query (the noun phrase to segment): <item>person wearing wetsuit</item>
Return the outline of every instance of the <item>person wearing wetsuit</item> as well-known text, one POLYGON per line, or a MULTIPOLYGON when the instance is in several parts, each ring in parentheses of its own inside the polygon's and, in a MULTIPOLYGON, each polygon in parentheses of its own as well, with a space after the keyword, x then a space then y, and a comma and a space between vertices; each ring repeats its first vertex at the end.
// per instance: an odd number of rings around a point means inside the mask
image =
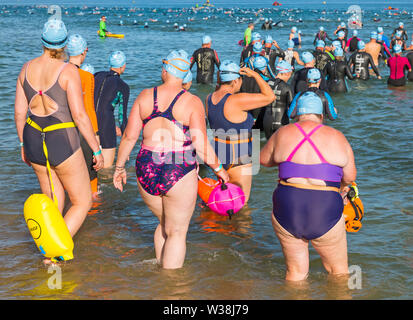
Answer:
POLYGON ((390 47, 390 42, 389 38, 385 35, 384 36, 384 31, 383 27, 379 27, 378 26, 377 31, 379 37, 381 34, 382 40, 386 45, 388 47, 390 47))
POLYGON ((262 24, 261 29, 264 30, 271 30, 272 28, 272 26, 268 18, 266 18, 264 23, 262 24))
MULTIPOLYGON (((307 75, 310 69, 313 69, 315 65, 315 59, 313 55, 309 52, 303 52, 301 60, 305 63, 304 68, 300 69, 301 70, 296 71, 291 81, 291 87, 295 96, 298 92, 307 91, 308 87, 307 75)), ((328 89, 327 83, 324 77, 321 77, 320 89, 327 91, 328 89)))
POLYGON ((340 47, 342 48, 346 48, 344 47, 348 44, 347 43, 345 36, 345 32, 343 31, 339 31, 337 35, 338 35, 338 38, 333 41, 341 42, 340 43, 340 47))
POLYGON ((315 59, 315 63, 314 67, 320 70, 324 73, 324 76, 326 76, 325 70, 326 70, 327 65, 333 61, 328 53, 325 52, 325 45, 324 41, 320 40, 318 40, 316 44, 316 50, 312 52, 313 55, 315 59))
POLYGON ((326 39, 327 39, 331 41, 333 40, 328 36, 327 32, 325 32, 324 27, 321 26, 314 39, 313 44, 314 45, 316 45, 316 42, 319 40, 323 40, 325 43, 326 39))
POLYGON ((348 52, 352 53, 356 51, 357 51, 358 42, 361 40, 358 37, 358 32, 357 30, 353 30, 353 37, 349 39, 348 40, 345 47, 345 51, 348 52))
POLYGON ((391 36, 392 40, 399 32, 401 39, 406 41, 408 40, 408 36, 406 30, 404 28, 404 24, 403 22, 399 22, 399 26, 395 29, 391 36))
POLYGON ((359 41, 358 46, 358 51, 353 54, 350 58, 348 62, 353 75, 358 79, 367 80, 370 78, 369 69, 369 65, 377 76, 378 79, 382 79, 381 78, 379 71, 374 63, 372 56, 365 51, 365 44, 363 41, 359 41))
POLYGON ((195 51, 192 55, 190 69, 195 63, 197 66, 197 75, 196 77, 197 83, 208 84, 212 83, 213 81, 215 69, 215 64, 219 69, 220 62, 216 50, 211 48, 211 44, 212 40, 209 36, 204 36, 202 39, 202 47, 195 51))
POLYGON ((283 50, 279 47, 277 42, 274 40, 272 38, 269 34, 265 39, 264 52, 264 56, 268 61, 269 65, 271 69, 274 74, 276 73, 275 70, 276 70, 275 66, 277 62, 277 58, 281 58, 281 59, 285 57, 285 54, 283 50))
POLYGON ((402 49, 400 46, 396 45, 393 49, 394 53, 394 56, 388 59, 387 64, 390 69, 390 75, 387 81, 388 85, 395 86, 404 86, 406 83, 406 79, 405 70, 412 72, 412 67, 407 57, 401 57, 402 49))
POLYGON ((351 80, 355 79, 354 78, 348 65, 344 60, 344 53, 341 48, 337 48, 334 53, 335 53, 336 60, 332 63, 328 64, 327 69, 328 67, 328 78, 327 82, 328 86, 328 91, 331 93, 343 93, 348 92, 348 87, 346 81, 346 77, 351 80))
POLYGON ((403 49, 401 50, 406 50, 406 42, 403 38, 403 35, 401 31, 397 31, 395 35, 395 38, 392 39, 390 45, 390 49, 394 49, 392 48, 396 45, 398 45, 403 49))
POLYGON ((379 61, 383 61, 384 60, 387 65, 387 59, 391 57, 392 56, 388 47, 385 41, 383 41, 382 34, 378 34, 377 39, 377 43, 381 45, 381 48, 379 57, 379 61))
POLYGON ((263 49, 262 43, 260 42, 256 42, 253 47, 253 52, 251 56, 245 61, 245 65, 252 70, 254 70, 254 62, 258 57, 262 57, 266 60, 268 68, 266 68, 265 72, 265 76, 269 78, 275 78, 275 73, 274 75, 273 71, 269 65, 269 61, 264 57, 265 52, 263 49))
POLYGON ((334 34, 338 36, 338 34, 340 31, 344 32, 344 38, 345 42, 347 42, 348 36, 348 30, 346 26, 345 22, 341 22, 341 23, 337 28, 335 32, 334 30, 334 34))
POLYGON ((254 32, 251 37, 251 41, 248 46, 245 47, 241 54, 240 63, 240 67, 244 67, 246 62, 253 52, 253 47, 255 43, 260 42, 261 42, 261 36, 259 33, 255 32, 254 32))
POLYGON ((94 100, 98 124, 100 141, 105 160, 105 168, 111 167, 114 160, 117 144, 116 137, 122 135, 127 125, 127 110, 130 91, 129 87, 120 77, 125 70, 126 66, 126 57, 122 51, 116 51, 111 54, 109 61, 110 67, 110 71, 102 71, 95 74, 95 83, 94 100), (118 124, 116 124, 114 112, 118 112, 118 124))
POLYGON ((337 112, 332 99, 330 95, 324 90, 320 88, 321 81, 323 78, 321 73, 317 68, 313 68, 308 71, 307 78, 308 87, 307 89, 297 93, 294 97, 288 110, 287 114, 291 119, 295 118, 296 114, 296 108, 298 102, 305 93, 309 91, 314 92, 321 100, 323 104, 324 114, 331 120, 335 120, 337 117, 337 112))

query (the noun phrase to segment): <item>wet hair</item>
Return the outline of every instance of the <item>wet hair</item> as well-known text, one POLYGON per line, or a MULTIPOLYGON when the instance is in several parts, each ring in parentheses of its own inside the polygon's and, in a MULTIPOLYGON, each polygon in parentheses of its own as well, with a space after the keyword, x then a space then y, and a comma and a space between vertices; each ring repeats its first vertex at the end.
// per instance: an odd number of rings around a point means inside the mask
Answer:
POLYGON ((67 57, 65 50, 65 46, 64 48, 57 49, 53 49, 47 48, 43 46, 44 51, 49 53, 49 55, 51 58, 60 60, 61 59, 66 59, 67 57))

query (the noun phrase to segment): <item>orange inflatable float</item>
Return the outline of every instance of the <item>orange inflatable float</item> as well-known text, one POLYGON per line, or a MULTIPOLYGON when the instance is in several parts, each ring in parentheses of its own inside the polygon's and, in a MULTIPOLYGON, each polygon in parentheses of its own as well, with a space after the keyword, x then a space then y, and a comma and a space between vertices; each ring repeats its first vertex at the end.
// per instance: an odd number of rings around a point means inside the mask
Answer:
POLYGON ((351 233, 357 232, 361 229, 362 225, 361 221, 364 216, 364 207, 359 195, 358 189, 356 183, 353 182, 351 186, 349 191, 346 196, 349 202, 344 206, 343 214, 345 219, 346 227, 347 232, 353 232, 351 233))
POLYGON ((202 200, 207 204, 211 193, 218 184, 218 181, 215 180, 211 178, 204 178, 198 181, 198 194, 202 200))

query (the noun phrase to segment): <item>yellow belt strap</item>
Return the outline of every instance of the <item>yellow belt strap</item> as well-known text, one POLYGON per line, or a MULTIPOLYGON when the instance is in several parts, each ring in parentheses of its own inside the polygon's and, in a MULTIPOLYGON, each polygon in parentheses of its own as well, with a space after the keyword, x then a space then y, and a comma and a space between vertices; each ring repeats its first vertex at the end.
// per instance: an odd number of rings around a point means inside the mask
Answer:
POLYGON ((37 130, 41 132, 43 143, 43 149, 46 160, 46 165, 48 172, 51 185, 51 189, 55 205, 58 207, 58 202, 57 198, 55 194, 54 187, 52 179, 50 164, 48 158, 48 152, 47 147, 45 141, 45 133, 47 132, 54 131, 60 129, 71 128, 76 127, 75 123, 73 122, 69 122, 56 124, 48 126, 44 128, 42 128, 31 119, 29 117, 26 122, 31 126, 37 130))

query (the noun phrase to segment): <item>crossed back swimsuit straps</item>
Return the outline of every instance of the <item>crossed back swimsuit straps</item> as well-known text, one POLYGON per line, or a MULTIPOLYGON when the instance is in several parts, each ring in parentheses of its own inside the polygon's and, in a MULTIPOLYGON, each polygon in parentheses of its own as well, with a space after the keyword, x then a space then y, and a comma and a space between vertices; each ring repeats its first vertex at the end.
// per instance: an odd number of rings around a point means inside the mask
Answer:
POLYGON ((295 126, 300 130, 304 137, 300 143, 296 146, 287 159, 287 160, 279 164, 279 184, 275 190, 273 196, 273 214, 281 226, 297 238, 308 240, 319 238, 331 229, 341 219, 343 208, 343 201, 339 191, 341 180, 343 176, 343 170, 341 167, 328 163, 310 137, 319 129, 324 125, 315 126, 308 135, 299 124, 295 122, 295 126), (291 161, 295 154, 305 142, 309 142, 321 161, 319 164, 300 164, 291 161), (323 180, 327 186, 304 185, 292 183, 288 183, 287 180, 294 177, 309 178, 323 180))
POLYGON ((141 148, 136 159, 136 174, 139 182, 143 189, 148 193, 155 196, 165 195, 176 183, 188 173, 197 168, 196 153, 193 147, 189 131, 189 127, 182 124, 175 119, 172 112, 174 106, 185 90, 180 91, 170 105, 164 112, 159 111, 158 107, 157 92, 157 86, 154 89, 154 103, 153 110, 150 116, 143 120, 143 130, 145 126, 150 120, 161 117, 169 120, 182 130, 185 136, 185 140, 181 148, 177 148, 172 150, 147 146, 142 143, 141 148))
POLYGON ((43 91, 34 89, 27 78, 27 72, 30 62, 26 68, 23 88, 29 107, 29 117, 24 128, 23 135, 23 140, 25 148, 25 152, 30 162, 42 165, 46 165, 47 162, 44 148, 47 144, 48 158, 51 166, 57 166, 72 155, 76 151, 80 148, 79 136, 78 129, 76 128, 69 108, 66 91, 62 89, 58 82, 61 73, 68 63, 63 64, 58 74, 56 81, 47 89, 43 91), (40 96, 43 100, 46 96, 56 103, 58 109, 50 114, 45 116, 35 115, 30 108, 31 103, 36 96, 40 96))

